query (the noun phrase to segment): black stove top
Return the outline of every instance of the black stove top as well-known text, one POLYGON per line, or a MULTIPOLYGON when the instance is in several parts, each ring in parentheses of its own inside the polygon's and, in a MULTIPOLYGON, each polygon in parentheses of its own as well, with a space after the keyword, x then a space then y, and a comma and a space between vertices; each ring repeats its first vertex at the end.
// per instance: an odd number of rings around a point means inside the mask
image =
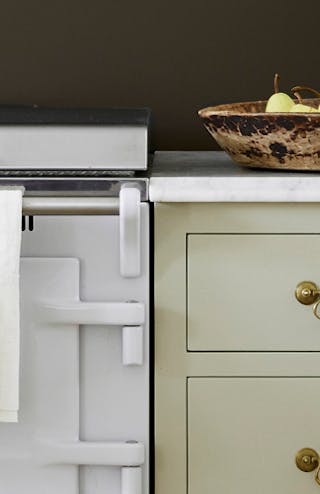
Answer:
POLYGON ((0 106, 0 125, 83 125, 140 125, 149 127, 151 112, 149 108, 53 108, 34 106, 0 106))

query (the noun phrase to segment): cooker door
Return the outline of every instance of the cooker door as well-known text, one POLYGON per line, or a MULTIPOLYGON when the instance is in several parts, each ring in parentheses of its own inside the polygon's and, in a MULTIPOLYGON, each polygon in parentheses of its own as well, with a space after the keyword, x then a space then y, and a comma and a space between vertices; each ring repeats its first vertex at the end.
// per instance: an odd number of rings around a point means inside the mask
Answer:
POLYGON ((149 422, 148 258, 148 205, 141 204, 141 275, 129 279, 120 275, 119 216, 35 216, 33 223, 27 220, 22 243, 23 260, 21 269, 22 293, 21 403, 19 424, 0 424, 0 437, 1 471, 0 494, 33 493, 89 494, 132 492, 136 494, 148 491, 148 449, 149 422))

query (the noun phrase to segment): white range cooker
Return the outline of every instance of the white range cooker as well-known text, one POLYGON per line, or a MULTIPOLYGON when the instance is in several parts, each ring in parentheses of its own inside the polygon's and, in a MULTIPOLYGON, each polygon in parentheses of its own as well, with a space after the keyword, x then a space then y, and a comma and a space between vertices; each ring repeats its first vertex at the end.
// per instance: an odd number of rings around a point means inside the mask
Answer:
POLYGON ((46 110, 38 108, 9 108, 0 110, 0 185, 24 185, 21 273, 21 331, 20 410, 18 424, 0 424, 0 494, 147 494, 149 490, 149 371, 149 212, 147 179, 138 177, 136 172, 147 168, 149 116, 148 109, 128 110, 46 110))

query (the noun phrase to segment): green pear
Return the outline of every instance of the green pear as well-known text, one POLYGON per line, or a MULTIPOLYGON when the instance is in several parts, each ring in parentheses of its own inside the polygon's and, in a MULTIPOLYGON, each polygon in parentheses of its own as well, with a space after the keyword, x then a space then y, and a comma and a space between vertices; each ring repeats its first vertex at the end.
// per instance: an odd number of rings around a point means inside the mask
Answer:
POLYGON ((306 105, 304 104, 300 94, 297 90, 294 94, 297 98, 298 99, 298 103, 295 104, 291 107, 290 112, 295 113, 317 113, 319 112, 319 108, 317 109, 308 105, 306 105))
POLYGON ((291 89, 291 91, 298 100, 298 103, 293 106, 290 111, 291 112, 296 112, 313 113, 320 112, 320 104, 317 109, 308 105, 304 104, 300 94, 300 91, 307 91, 312 93, 319 98, 320 96, 320 92, 310 87, 306 86, 296 86, 291 89))
POLYGON ((294 102, 291 97, 284 93, 279 92, 272 95, 269 99, 267 103, 265 111, 268 113, 271 112, 279 112, 277 113, 285 112, 289 112, 294 104, 294 102))
POLYGON ((320 108, 317 109, 307 105, 305 105, 301 103, 296 103, 298 104, 294 104, 289 111, 289 112, 296 113, 301 113, 299 112, 306 113, 316 113, 320 112, 320 108))
POLYGON ((268 113, 271 112, 281 113, 282 112, 289 112, 294 103, 293 99, 285 93, 279 92, 279 78, 280 80, 279 74, 275 74, 274 81, 274 93, 269 99, 267 103, 265 111, 268 113))

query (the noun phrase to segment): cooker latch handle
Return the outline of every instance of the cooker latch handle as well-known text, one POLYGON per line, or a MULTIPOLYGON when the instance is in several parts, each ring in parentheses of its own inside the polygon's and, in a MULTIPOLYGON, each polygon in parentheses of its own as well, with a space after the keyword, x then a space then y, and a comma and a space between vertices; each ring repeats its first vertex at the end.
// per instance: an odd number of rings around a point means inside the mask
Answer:
POLYGON ((142 494, 142 466, 145 461, 145 453, 144 444, 140 442, 132 440, 124 442, 90 442, 86 441, 62 442, 38 441, 35 453, 40 464, 44 465, 88 465, 115 466, 121 467, 121 494, 142 494))
POLYGON ((141 252, 141 196, 140 191, 136 183, 132 184, 126 184, 122 186, 119 197, 120 231, 120 270, 121 276, 128 278, 139 277, 141 273, 141 264, 140 260, 141 252))
POLYGON ((129 366, 136 365, 143 365, 143 348, 144 344, 143 331, 143 326, 145 322, 145 304, 134 301, 122 302, 84 302, 80 300, 73 301, 63 300, 52 300, 47 302, 43 301, 38 305, 37 310, 38 316, 43 320, 50 323, 58 324, 66 324, 79 325, 83 324, 96 325, 109 325, 122 327, 122 359, 123 365, 129 366))

